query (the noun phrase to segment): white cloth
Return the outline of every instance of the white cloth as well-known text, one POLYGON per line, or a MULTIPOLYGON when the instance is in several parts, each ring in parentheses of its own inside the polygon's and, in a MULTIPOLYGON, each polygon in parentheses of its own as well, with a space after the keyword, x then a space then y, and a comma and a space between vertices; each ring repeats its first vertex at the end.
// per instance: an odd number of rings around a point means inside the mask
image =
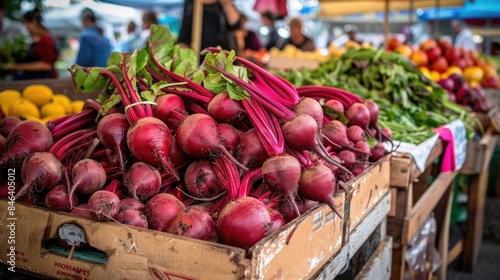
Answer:
POLYGON ((458 47, 462 47, 467 49, 476 50, 476 45, 473 40, 473 35, 472 31, 468 28, 463 28, 457 35, 455 39, 455 46, 458 47))
POLYGON ((2 23, 0 33, 0 48, 3 47, 4 43, 13 41, 15 38, 20 36, 24 36, 28 37, 28 33, 22 23, 14 21, 6 17, 4 17, 2 23))

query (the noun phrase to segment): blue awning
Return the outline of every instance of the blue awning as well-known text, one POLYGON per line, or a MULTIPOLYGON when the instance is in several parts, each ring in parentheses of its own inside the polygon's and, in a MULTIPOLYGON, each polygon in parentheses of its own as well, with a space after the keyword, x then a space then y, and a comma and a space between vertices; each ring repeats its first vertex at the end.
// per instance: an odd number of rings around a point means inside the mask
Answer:
POLYGON ((466 1, 463 7, 453 8, 427 9, 418 15, 420 20, 443 20, 460 19, 464 20, 469 19, 487 19, 500 18, 500 1, 496 0, 476 0, 472 3, 466 1))
POLYGON ((175 6, 183 5, 184 1, 185 0, 129 0, 97 0, 100 2, 115 4, 140 9, 166 8, 170 7, 175 6))

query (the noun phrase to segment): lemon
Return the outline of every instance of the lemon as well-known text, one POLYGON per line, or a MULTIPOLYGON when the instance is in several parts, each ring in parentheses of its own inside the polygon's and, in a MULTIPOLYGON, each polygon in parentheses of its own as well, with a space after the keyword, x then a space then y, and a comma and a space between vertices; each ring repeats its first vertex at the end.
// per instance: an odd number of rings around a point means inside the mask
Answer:
POLYGON ((65 108, 60 104, 53 102, 49 102, 41 107, 41 112, 42 118, 50 116, 64 116, 66 111, 65 112, 65 108))
POLYGON ((24 98, 28 99, 36 105, 40 107, 47 103, 51 100, 54 95, 52 89, 49 87, 45 85, 41 84, 33 84, 28 86, 24 89, 22 94, 24 98))
POLYGON ((4 114, 8 114, 8 109, 11 104, 16 100, 21 98, 21 94, 20 92, 16 90, 12 90, 8 89, 1 92, 0 93, 0 107, 2 111, 4 114))
POLYGON ((8 115, 11 116, 17 117, 26 116, 31 116, 35 117, 40 118, 40 113, 37 106, 32 102, 24 98, 20 98, 13 102, 9 107, 9 111, 8 115))
POLYGON ((71 99, 65 95, 63 94, 55 94, 52 99, 51 102, 56 103, 62 105, 65 110, 65 113, 68 114, 72 113, 73 107, 72 109, 71 103, 71 99))
POLYGON ((82 110, 84 105, 84 101, 80 100, 74 100, 76 101, 72 101, 71 103, 73 110, 72 108, 72 113, 75 114, 80 113, 82 110))

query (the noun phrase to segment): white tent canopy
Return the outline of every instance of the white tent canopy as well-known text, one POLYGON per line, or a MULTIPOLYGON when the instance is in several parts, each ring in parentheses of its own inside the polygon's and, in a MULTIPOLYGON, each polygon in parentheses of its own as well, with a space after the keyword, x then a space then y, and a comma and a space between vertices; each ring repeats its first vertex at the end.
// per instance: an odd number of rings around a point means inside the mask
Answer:
POLYGON ((121 27, 125 26, 130 20, 134 20, 137 24, 141 24, 141 11, 131 8, 118 5, 104 3, 100 3, 92 1, 83 1, 83 2, 71 5, 67 8, 54 8, 44 13, 43 18, 43 23, 50 31, 56 37, 76 36, 84 29, 80 20, 80 15, 83 9, 88 8, 92 9, 96 15, 99 24, 103 29, 107 38, 114 38, 114 32, 121 27))

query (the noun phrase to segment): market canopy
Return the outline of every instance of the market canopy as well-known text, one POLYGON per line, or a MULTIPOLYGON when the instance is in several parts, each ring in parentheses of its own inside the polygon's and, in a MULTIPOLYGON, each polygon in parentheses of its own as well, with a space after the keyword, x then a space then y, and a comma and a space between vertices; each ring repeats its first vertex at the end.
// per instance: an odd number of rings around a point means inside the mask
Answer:
MULTIPOLYGON (((361 0, 353 0, 349 1, 343 0, 320 0, 321 9, 320 10, 320 16, 324 17, 333 16, 339 16, 351 14, 357 14, 379 12, 385 10, 386 0, 380 0, 371 1, 361 0)), ((465 0, 413 0, 413 9, 435 7, 439 1, 439 7, 460 7, 464 4, 465 0)), ((412 4, 410 0, 389 0, 389 10, 394 11, 409 10, 412 4)))
POLYGON ((500 2, 497 0, 475 0, 473 3, 467 2, 463 5, 464 6, 453 8, 427 9, 423 13, 419 14, 419 19, 424 20, 440 20, 463 19, 463 20, 470 19, 489 19, 500 18, 500 2))
POLYGON ((165 8, 182 5, 184 2, 184 0, 99 0, 99 2, 101 2, 119 5, 131 7, 139 9, 165 8))

